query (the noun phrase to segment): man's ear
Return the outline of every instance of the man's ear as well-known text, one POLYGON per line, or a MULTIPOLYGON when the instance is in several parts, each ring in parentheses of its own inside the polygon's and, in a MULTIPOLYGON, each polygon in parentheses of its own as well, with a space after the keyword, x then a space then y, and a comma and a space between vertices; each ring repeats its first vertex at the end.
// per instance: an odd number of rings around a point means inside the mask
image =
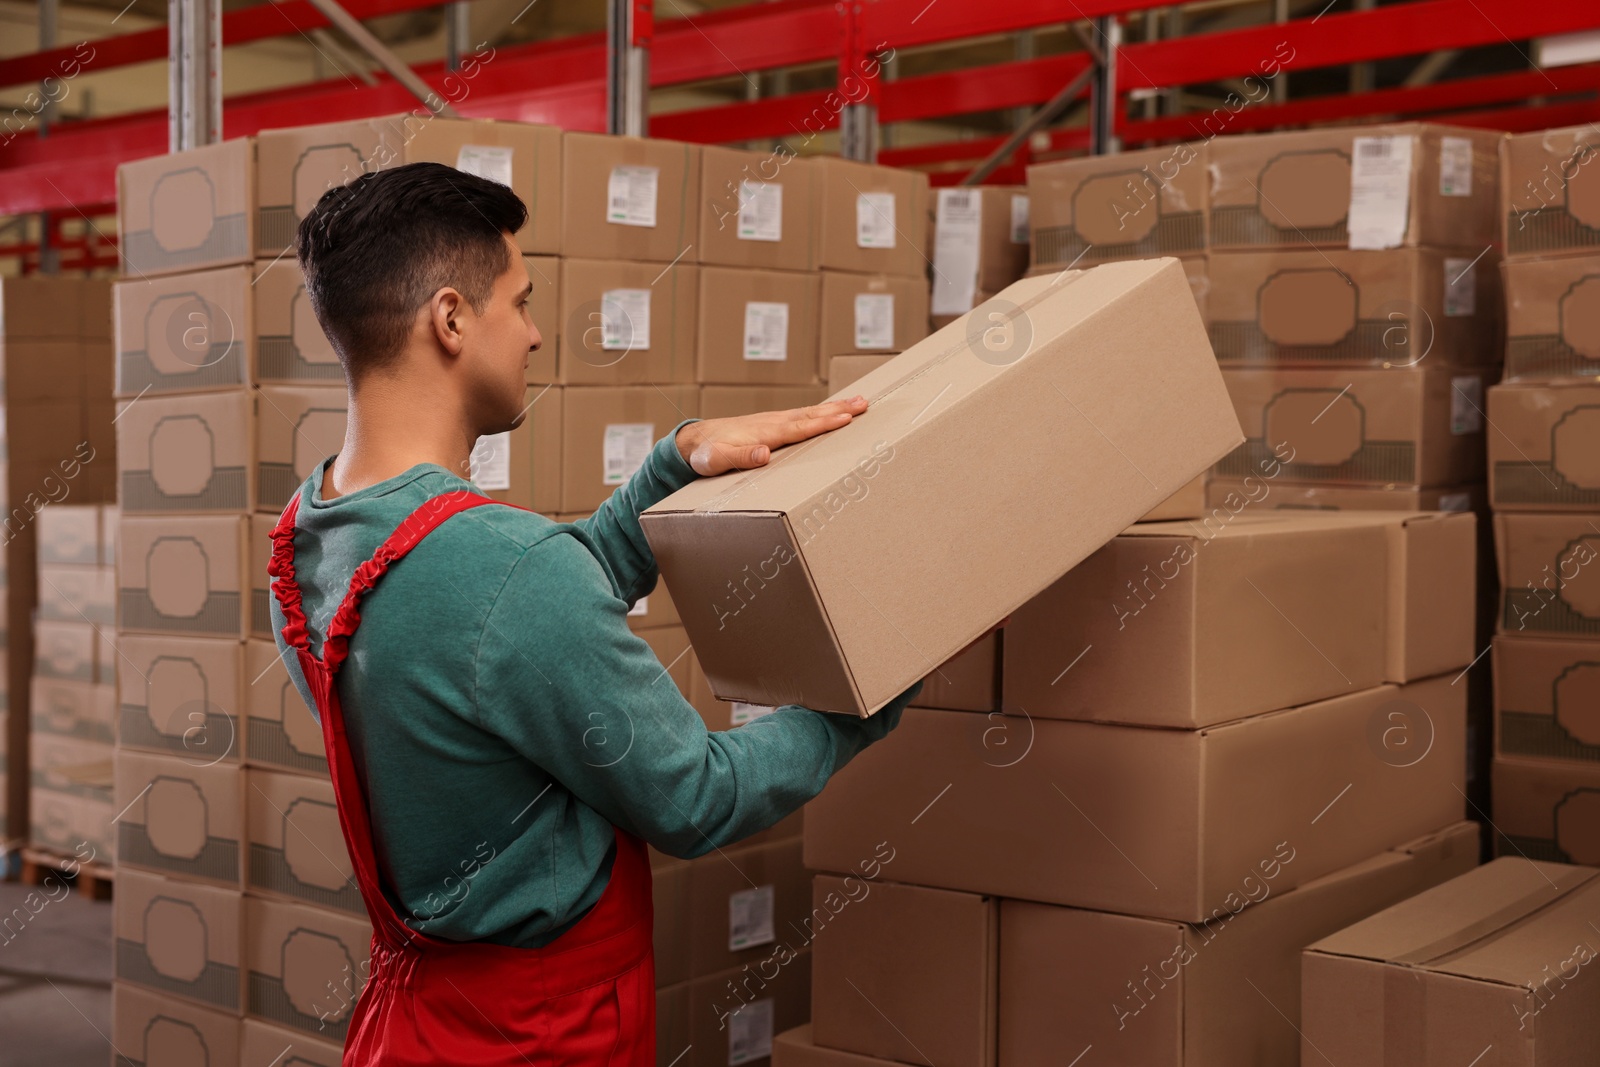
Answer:
POLYGON ((436 340, 444 350, 453 356, 460 355, 464 342, 464 320, 470 309, 468 303, 457 290, 444 286, 430 298, 429 311, 432 329, 436 340))

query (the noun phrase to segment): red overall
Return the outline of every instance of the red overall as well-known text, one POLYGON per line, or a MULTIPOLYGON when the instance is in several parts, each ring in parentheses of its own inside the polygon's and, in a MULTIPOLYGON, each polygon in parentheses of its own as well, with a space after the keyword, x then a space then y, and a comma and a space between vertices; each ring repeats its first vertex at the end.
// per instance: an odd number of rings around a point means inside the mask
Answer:
POLYGON ((652 888, 650 866, 643 841, 617 829, 615 860, 607 888, 590 912, 556 941, 537 949, 441 940, 406 926, 382 888, 365 792, 352 762, 335 679, 360 622, 360 602, 393 563, 401 559, 437 526, 459 511, 498 502, 464 491, 437 496, 419 507, 354 574, 347 593, 330 622, 320 661, 309 651, 307 625, 295 576, 293 539, 299 498, 291 499, 272 535, 274 544, 269 571, 285 620, 283 639, 296 651, 320 718, 340 822, 373 930, 370 972, 352 1015, 343 1058, 344 1067, 420 1067, 424 1065, 531 1067, 652 1067, 655 1063, 655 1000, 652 946, 652 888))

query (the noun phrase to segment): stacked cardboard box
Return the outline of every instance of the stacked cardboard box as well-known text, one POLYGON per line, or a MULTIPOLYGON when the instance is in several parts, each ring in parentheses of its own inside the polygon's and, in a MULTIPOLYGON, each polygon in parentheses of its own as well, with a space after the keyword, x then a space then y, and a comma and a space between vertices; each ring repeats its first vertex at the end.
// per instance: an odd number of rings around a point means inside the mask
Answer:
POLYGON ((931 326, 935 330, 992 298, 1027 271, 1029 250, 1029 197, 1025 188, 1010 186, 981 186, 966 188, 937 189, 932 220, 932 263, 931 326))
POLYGON ((1507 257, 1503 267, 1507 301, 1506 382, 1489 391, 1489 499, 1493 509, 1501 588, 1494 652, 1494 712, 1493 817, 1499 854, 1565 863, 1600 864, 1600 734, 1592 728, 1600 701, 1600 472, 1600 323, 1600 217, 1594 212, 1594 130, 1575 128, 1510 137, 1502 145, 1502 211, 1507 257))

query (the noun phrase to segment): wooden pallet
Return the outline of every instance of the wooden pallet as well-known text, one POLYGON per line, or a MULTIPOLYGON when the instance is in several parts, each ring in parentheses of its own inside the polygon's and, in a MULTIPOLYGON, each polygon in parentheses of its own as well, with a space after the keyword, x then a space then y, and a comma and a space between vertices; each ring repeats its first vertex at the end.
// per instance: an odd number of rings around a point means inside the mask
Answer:
POLYGON ((80 894, 92 900, 108 900, 112 898, 113 871, 110 866, 96 862, 82 864, 72 857, 31 847, 24 847, 21 851, 22 862, 20 879, 25 885, 43 885, 46 879, 53 876, 70 884, 75 884, 80 894))

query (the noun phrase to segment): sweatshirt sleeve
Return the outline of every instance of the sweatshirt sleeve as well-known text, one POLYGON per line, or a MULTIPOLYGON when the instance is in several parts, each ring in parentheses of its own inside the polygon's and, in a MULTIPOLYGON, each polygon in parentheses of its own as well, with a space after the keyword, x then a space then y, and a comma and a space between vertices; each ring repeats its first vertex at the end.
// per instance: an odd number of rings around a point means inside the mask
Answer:
POLYGON ((835 771, 894 727, 919 685, 865 721, 789 706, 731 731, 709 731, 646 643, 627 628, 625 608, 596 558, 572 535, 562 533, 539 542, 522 555, 488 613, 476 656, 475 705, 480 727, 499 736, 589 806, 669 855, 689 858, 729 844, 774 825, 817 794, 835 771))

